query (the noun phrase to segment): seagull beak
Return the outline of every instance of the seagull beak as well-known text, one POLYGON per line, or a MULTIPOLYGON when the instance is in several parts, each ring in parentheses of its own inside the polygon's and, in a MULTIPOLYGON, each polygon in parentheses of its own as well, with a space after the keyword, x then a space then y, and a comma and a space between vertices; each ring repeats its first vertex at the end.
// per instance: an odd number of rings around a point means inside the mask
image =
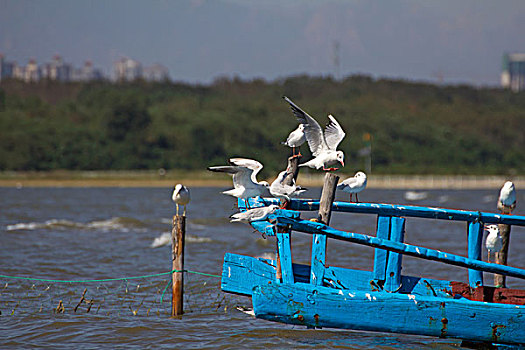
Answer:
POLYGON ((344 161, 340 161, 340 162, 342 166, 343 168, 344 166, 344 161))

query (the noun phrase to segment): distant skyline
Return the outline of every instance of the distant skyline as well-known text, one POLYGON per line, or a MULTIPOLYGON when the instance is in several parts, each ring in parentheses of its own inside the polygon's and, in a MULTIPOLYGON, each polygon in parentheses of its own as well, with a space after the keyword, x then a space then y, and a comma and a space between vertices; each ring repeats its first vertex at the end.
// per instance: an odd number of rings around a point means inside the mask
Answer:
POLYGON ((204 0, 182 1, 94 0, 90 1, 60 0, 35 1, 27 0, 0 0, 0 52, 9 60, 24 65, 32 58, 41 63, 48 62, 58 53, 67 62, 79 66, 89 59, 107 75, 112 75, 114 62, 126 56, 148 65, 159 63, 168 67, 172 80, 196 83, 208 83, 220 77, 262 78, 268 80, 300 74, 345 76, 359 74, 411 80, 496 86, 500 81, 502 55, 507 52, 525 52, 525 1, 517 0, 498 1, 466 0, 419 1, 303 0, 278 1, 204 0))

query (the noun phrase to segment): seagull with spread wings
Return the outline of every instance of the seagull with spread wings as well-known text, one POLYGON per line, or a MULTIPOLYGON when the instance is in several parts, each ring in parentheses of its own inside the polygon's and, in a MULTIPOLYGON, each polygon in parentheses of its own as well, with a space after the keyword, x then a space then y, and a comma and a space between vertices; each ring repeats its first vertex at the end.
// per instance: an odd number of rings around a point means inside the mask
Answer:
POLYGON ((222 193, 238 198, 246 199, 252 197, 261 196, 267 194, 269 191, 269 183, 265 181, 258 182, 256 176, 264 166, 261 163, 255 160, 242 158, 231 158, 228 162, 232 165, 222 166, 215 166, 206 168, 210 171, 227 173, 233 176, 233 184, 234 188, 223 192, 222 193))
POLYGON ((302 193, 306 191, 307 189, 301 187, 296 185, 294 179, 291 185, 285 184, 285 178, 290 174, 286 170, 281 172, 280 172, 278 176, 272 183, 269 190, 271 195, 277 198, 283 198, 290 202, 290 197, 298 196, 302 193))
POLYGON ((317 169, 321 168, 326 171, 337 170, 337 168, 326 168, 329 166, 338 162, 344 167, 344 153, 336 148, 345 136, 343 129, 332 115, 327 115, 330 121, 323 133, 322 129, 316 120, 305 112, 287 97, 282 96, 290 105, 294 115, 304 127, 304 131, 305 137, 314 158, 307 162, 299 165, 317 169))

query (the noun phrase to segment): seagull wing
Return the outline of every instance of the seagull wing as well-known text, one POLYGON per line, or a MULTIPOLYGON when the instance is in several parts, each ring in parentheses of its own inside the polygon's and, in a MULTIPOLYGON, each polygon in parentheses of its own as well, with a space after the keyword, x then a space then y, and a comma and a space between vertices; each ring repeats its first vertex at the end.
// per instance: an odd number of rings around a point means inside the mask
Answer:
POLYGON ((337 146, 342 140, 345 136, 345 133, 340 125, 332 115, 328 115, 329 120, 330 120, 329 124, 325 127, 324 135, 328 148, 332 150, 336 150, 337 146))
POLYGON ((317 156, 321 151, 329 149, 324 137, 322 129, 315 119, 310 116, 289 99, 289 98, 285 96, 283 97, 290 105, 293 113, 300 123, 304 125, 304 129, 305 137, 308 143, 311 153, 312 151, 313 156, 317 156))
POLYGON ((358 184, 359 180, 358 179, 354 177, 351 177, 341 182, 341 183, 336 187, 340 189, 351 188, 355 188, 358 184))
POLYGON ((250 171, 251 180, 255 183, 258 183, 257 179, 257 175, 263 167, 263 165, 259 162, 255 160, 242 158, 232 158, 229 160, 231 164, 249 169, 250 171))
POLYGON ((254 184, 253 183, 251 177, 253 170, 242 166, 230 165, 232 166, 218 166, 208 167, 208 171, 221 172, 227 173, 233 176, 233 182, 234 188, 243 187, 248 187, 254 184))

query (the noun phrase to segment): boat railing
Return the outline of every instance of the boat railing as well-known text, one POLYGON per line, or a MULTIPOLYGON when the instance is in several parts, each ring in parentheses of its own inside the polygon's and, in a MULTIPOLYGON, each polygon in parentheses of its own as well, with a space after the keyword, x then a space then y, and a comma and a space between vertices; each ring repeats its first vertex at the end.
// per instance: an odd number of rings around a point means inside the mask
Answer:
MULTIPOLYGON (((482 261, 482 247, 484 224, 504 224, 518 226, 525 226, 525 216, 496 214, 484 212, 431 207, 368 203, 333 202, 332 211, 341 212, 371 214, 377 215, 377 230, 375 236, 360 233, 337 230, 320 222, 301 219, 299 211, 314 211, 319 209, 319 201, 304 199, 291 199, 287 210, 279 210, 272 214, 267 221, 252 222, 253 227, 264 234, 276 236, 283 283, 294 283, 294 279, 292 267, 290 234, 292 230, 313 234, 310 279, 311 284, 322 285, 325 269, 326 239, 331 238, 351 242, 376 248, 375 252, 373 276, 374 280, 379 281, 389 290, 399 290, 402 278, 401 273, 402 256, 407 255, 468 268, 469 285, 473 288, 483 285, 483 272, 490 272, 518 278, 525 279, 525 269, 492 263, 482 261), (468 255, 465 257, 437 250, 404 243, 405 223, 408 217, 467 222, 468 255), (276 226, 284 229, 277 230, 276 226)), ((251 198, 248 206, 252 207, 279 204, 277 198, 251 198)), ((244 210, 245 202, 239 199, 239 207, 244 210)))

